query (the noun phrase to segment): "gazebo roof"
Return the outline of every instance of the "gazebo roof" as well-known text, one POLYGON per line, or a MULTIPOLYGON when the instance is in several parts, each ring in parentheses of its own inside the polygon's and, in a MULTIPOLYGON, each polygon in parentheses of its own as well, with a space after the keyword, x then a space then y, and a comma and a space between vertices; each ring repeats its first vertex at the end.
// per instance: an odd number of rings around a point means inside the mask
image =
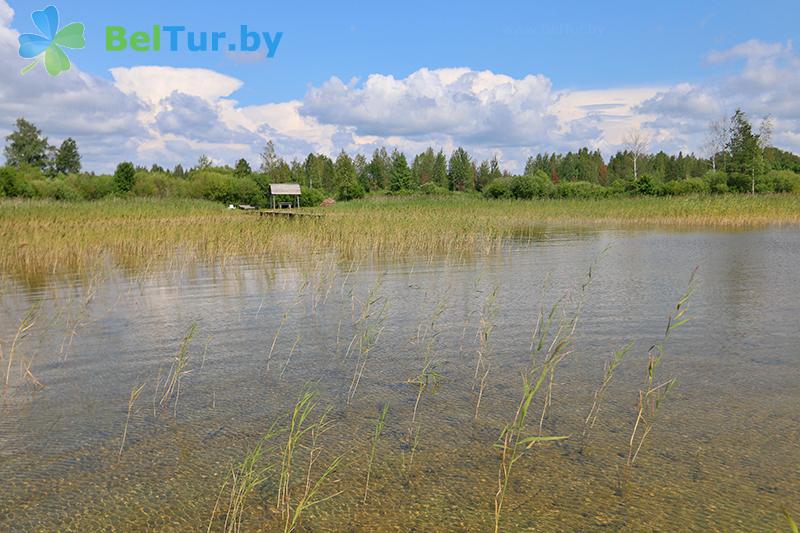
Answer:
POLYGON ((270 195, 287 195, 300 196, 301 192, 300 185, 298 184, 289 183, 287 184, 270 184, 270 195))

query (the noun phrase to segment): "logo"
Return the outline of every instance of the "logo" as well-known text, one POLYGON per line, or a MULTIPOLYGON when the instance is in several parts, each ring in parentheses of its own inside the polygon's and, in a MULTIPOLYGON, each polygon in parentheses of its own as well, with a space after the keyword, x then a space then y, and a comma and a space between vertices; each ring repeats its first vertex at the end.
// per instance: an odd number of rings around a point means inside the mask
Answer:
POLYGON ((32 20, 42 35, 27 33, 19 36, 19 55, 24 58, 35 58, 34 62, 22 69, 21 75, 25 75, 38 65, 43 59, 46 71, 52 76, 56 76, 70 69, 71 65, 68 57, 62 48, 80 49, 85 47, 84 28, 82 23, 72 23, 67 25, 59 30, 59 16, 57 8, 51 5, 40 11, 33 11, 32 20))

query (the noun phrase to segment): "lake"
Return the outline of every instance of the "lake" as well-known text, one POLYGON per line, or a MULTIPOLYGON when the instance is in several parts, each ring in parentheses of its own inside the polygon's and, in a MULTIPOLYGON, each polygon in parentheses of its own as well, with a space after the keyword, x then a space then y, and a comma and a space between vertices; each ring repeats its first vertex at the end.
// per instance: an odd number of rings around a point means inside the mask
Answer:
MULTIPOLYGON (((579 316, 562 361, 534 398, 524 434, 568 438, 535 444, 516 461, 505 495, 499 530, 569 531, 590 530, 774 531, 787 528, 781 511, 800 502, 800 231, 775 228, 746 231, 572 229, 546 226, 535 238, 508 241, 488 254, 393 261, 340 259, 333 254, 277 262, 268 257, 238 257, 222 265, 175 261, 137 272, 110 266, 96 273, 54 277, 28 287, 5 276, 0 297, 4 387, 0 433, 0 530, 188 530, 223 529, 224 516, 211 517, 227 475, 277 420, 281 429, 302 391, 314 392, 313 421, 325 413, 328 425, 316 427, 311 483, 339 456, 337 469, 319 485, 318 504, 304 511, 297 531, 493 531, 501 451, 496 445, 505 425, 513 420, 523 392, 523 374, 542 361, 552 336, 545 335, 544 352, 532 355, 532 339, 540 312, 547 318, 555 303, 551 334, 562 320, 562 339, 579 316), (669 334, 655 382, 677 381, 661 402, 634 464, 626 466, 640 390, 646 386, 648 349, 663 339, 668 319, 697 266, 696 286, 688 301, 689 321, 669 334), (633 343, 602 394, 596 423, 588 430, 585 421, 613 352, 633 343), (388 403, 385 426, 372 447, 377 421, 388 403), (183 342, 185 348, 177 377, 173 371, 183 342), (132 389, 143 389, 129 410, 132 389)), ((251 493, 242 520, 242 530, 282 531, 286 520, 276 508, 280 483, 277 470, 251 493)), ((293 502, 304 494, 311 432, 304 435, 290 481, 293 502)), ((266 452, 264 463, 277 467, 285 433, 266 452)))

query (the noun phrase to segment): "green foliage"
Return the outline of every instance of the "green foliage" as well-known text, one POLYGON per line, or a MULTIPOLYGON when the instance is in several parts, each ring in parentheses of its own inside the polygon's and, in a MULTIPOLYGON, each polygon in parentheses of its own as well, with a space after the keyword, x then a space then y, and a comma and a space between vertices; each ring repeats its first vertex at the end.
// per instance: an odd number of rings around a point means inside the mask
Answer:
POLYGON ((708 185, 710 192, 720 194, 729 192, 728 181, 728 177, 726 173, 721 171, 708 171, 703 177, 703 179, 708 185))
POLYGON ((705 194, 711 192, 711 185, 705 179, 699 178, 688 178, 684 180, 676 180, 668 182, 664 185, 664 190, 665 194, 672 195, 705 194))
POLYGON ((66 177, 65 180, 73 189, 77 191, 82 199, 89 200, 97 200, 109 196, 115 192, 115 187, 113 177, 108 175, 103 175, 83 174, 77 175, 73 174, 66 177))
POLYGON ((397 191, 411 189, 412 187, 411 174, 405 155, 401 152, 397 150, 393 150, 391 157, 390 181, 389 186, 391 191, 397 191))
POLYGON ((535 175, 525 175, 512 177, 509 184, 509 189, 512 197, 518 199, 531 199, 537 197, 547 197, 551 195, 553 186, 546 177, 539 172, 535 175))
POLYGON ((9 197, 23 197, 28 198, 34 196, 35 192, 28 180, 24 179, 19 170, 11 167, 2 167, 0 170, 0 197, 6 196, 9 197))
POLYGON ((365 196, 365 191, 359 182, 354 180, 353 182, 343 184, 339 189, 337 193, 337 199, 345 201, 362 198, 365 196))
POLYGON ((325 198, 324 191, 319 190, 301 186, 301 190, 300 207, 314 207, 320 205, 325 198))
POLYGON ((234 170, 234 175, 237 177, 242 178, 250 176, 252 174, 252 170, 249 164, 244 158, 238 160, 234 170))
POLYGON ((500 178, 490 183, 482 190, 484 197, 492 199, 512 198, 510 185, 511 179, 509 178, 500 178))
POLYGON ((453 152, 450 158, 448 171, 449 189, 455 191, 463 191, 472 186, 474 179, 474 169, 472 163, 471 158, 464 148, 460 147, 453 152))
POLYGON ((196 198, 200 198, 230 204, 246 204, 260 207, 266 205, 265 195, 255 181, 248 179, 243 179, 210 170, 194 172, 189 189, 189 196, 196 198))
POLYGON ((62 179, 56 179, 52 180, 35 180, 30 182, 34 192, 34 197, 68 201, 76 201, 82 199, 80 192, 74 188, 68 183, 62 179))
POLYGON ((57 150, 54 161, 54 169, 57 174, 72 174, 81 172, 81 157, 78 151, 77 144, 75 140, 71 138, 67 138, 60 146, 57 150))
POLYGON ((22 118, 16 120, 16 130, 6 137, 7 144, 4 151, 7 165, 17 167, 28 165, 40 169, 44 169, 48 161, 48 152, 49 146, 47 138, 42 136, 42 132, 36 126, 22 118))
POLYGON ((602 198, 609 195, 609 189, 598 184, 585 181, 579 181, 571 182, 569 181, 559 182, 555 189, 555 196, 562 198, 602 198))
POLYGON ((446 195, 450 193, 446 188, 442 187, 437 184, 433 182, 427 182, 420 187, 420 193, 427 195, 446 195))
POLYGON ((133 188, 135 179, 135 170, 134 165, 130 162, 125 162, 118 164, 114 174, 114 183, 118 192, 127 193, 133 188))

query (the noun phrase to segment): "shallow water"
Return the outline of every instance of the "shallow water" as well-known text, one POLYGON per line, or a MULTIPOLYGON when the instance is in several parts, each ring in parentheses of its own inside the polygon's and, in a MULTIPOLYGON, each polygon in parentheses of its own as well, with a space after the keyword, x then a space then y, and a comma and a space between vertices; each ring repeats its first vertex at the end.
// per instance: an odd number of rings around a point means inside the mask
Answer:
MULTIPOLYGON (((321 437, 321 465, 343 453, 341 464, 320 495, 339 494, 304 513, 301 531, 492 531, 499 456, 495 444, 505 423, 512 419, 522 392, 521 373, 529 366, 531 337, 539 311, 569 293, 563 309, 573 311, 590 265, 595 264, 570 354, 557 369, 543 434, 569 436, 564 442, 535 446, 515 465, 501 522, 503 531, 642 530, 744 531, 785 529, 782 508, 800 516, 800 344, 800 233, 791 228, 739 232, 602 230, 574 232, 553 228, 535 240, 511 241, 491 256, 398 263, 338 262, 332 256, 285 265, 247 256, 222 266, 186 265, 181 270, 145 273, 113 270, 89 279, 54 279, 42 286, 24 287, 5 279, 0 297, 3 377, 20 320, 33 308, 35 323, 16 343, 0 419, 0 530, 205 530, 225 475, 274 421, 286 415, 305 386, 318 392, 318 415, 327 408, 334 427, 321 437), (697 265, 699 284, 689 303, 690 322, 673 333, 658 371, 662 379, 677 378, 632 469, 624 469, 649 347, 663 336, 666 320, 697 265), (585 419, 611 353, 631 341, 635 345, 606 391, 596 426, 582 439, 585 419), (182 338, 193 322, 197 324, 178 398, 160 408, 158 398, 182 338), (489 370, 477 420, 474 381, 481 317, 494 328, 484 349, 489 370), (380 409, 387 401, 391 408, 376 453, 367 503, 362 503, 370 441, 380 409), (406 381, 420 374, 428 350, 442 383, 424 391, 411 424, 418 388, 406 381), (363 374, 349 403, 355 368, 363 359, 356 340, 366 327, 379 336, 366 357, 363 374), (118 458, 131 388, 146 383, 132 413, 124 449, 118 458), (365 301, 373 301, 368 318, 359 321, 365 301)), ((270 479, 250 498, 243 522, 244 530, 282 530, 281 516, 275 509, 277 480, 270 479)), ((539 395, 528 428, 536 435, 544 396, 539 395)), ((305 482, 299 465, 292 486, 296 498, 305 482)))

